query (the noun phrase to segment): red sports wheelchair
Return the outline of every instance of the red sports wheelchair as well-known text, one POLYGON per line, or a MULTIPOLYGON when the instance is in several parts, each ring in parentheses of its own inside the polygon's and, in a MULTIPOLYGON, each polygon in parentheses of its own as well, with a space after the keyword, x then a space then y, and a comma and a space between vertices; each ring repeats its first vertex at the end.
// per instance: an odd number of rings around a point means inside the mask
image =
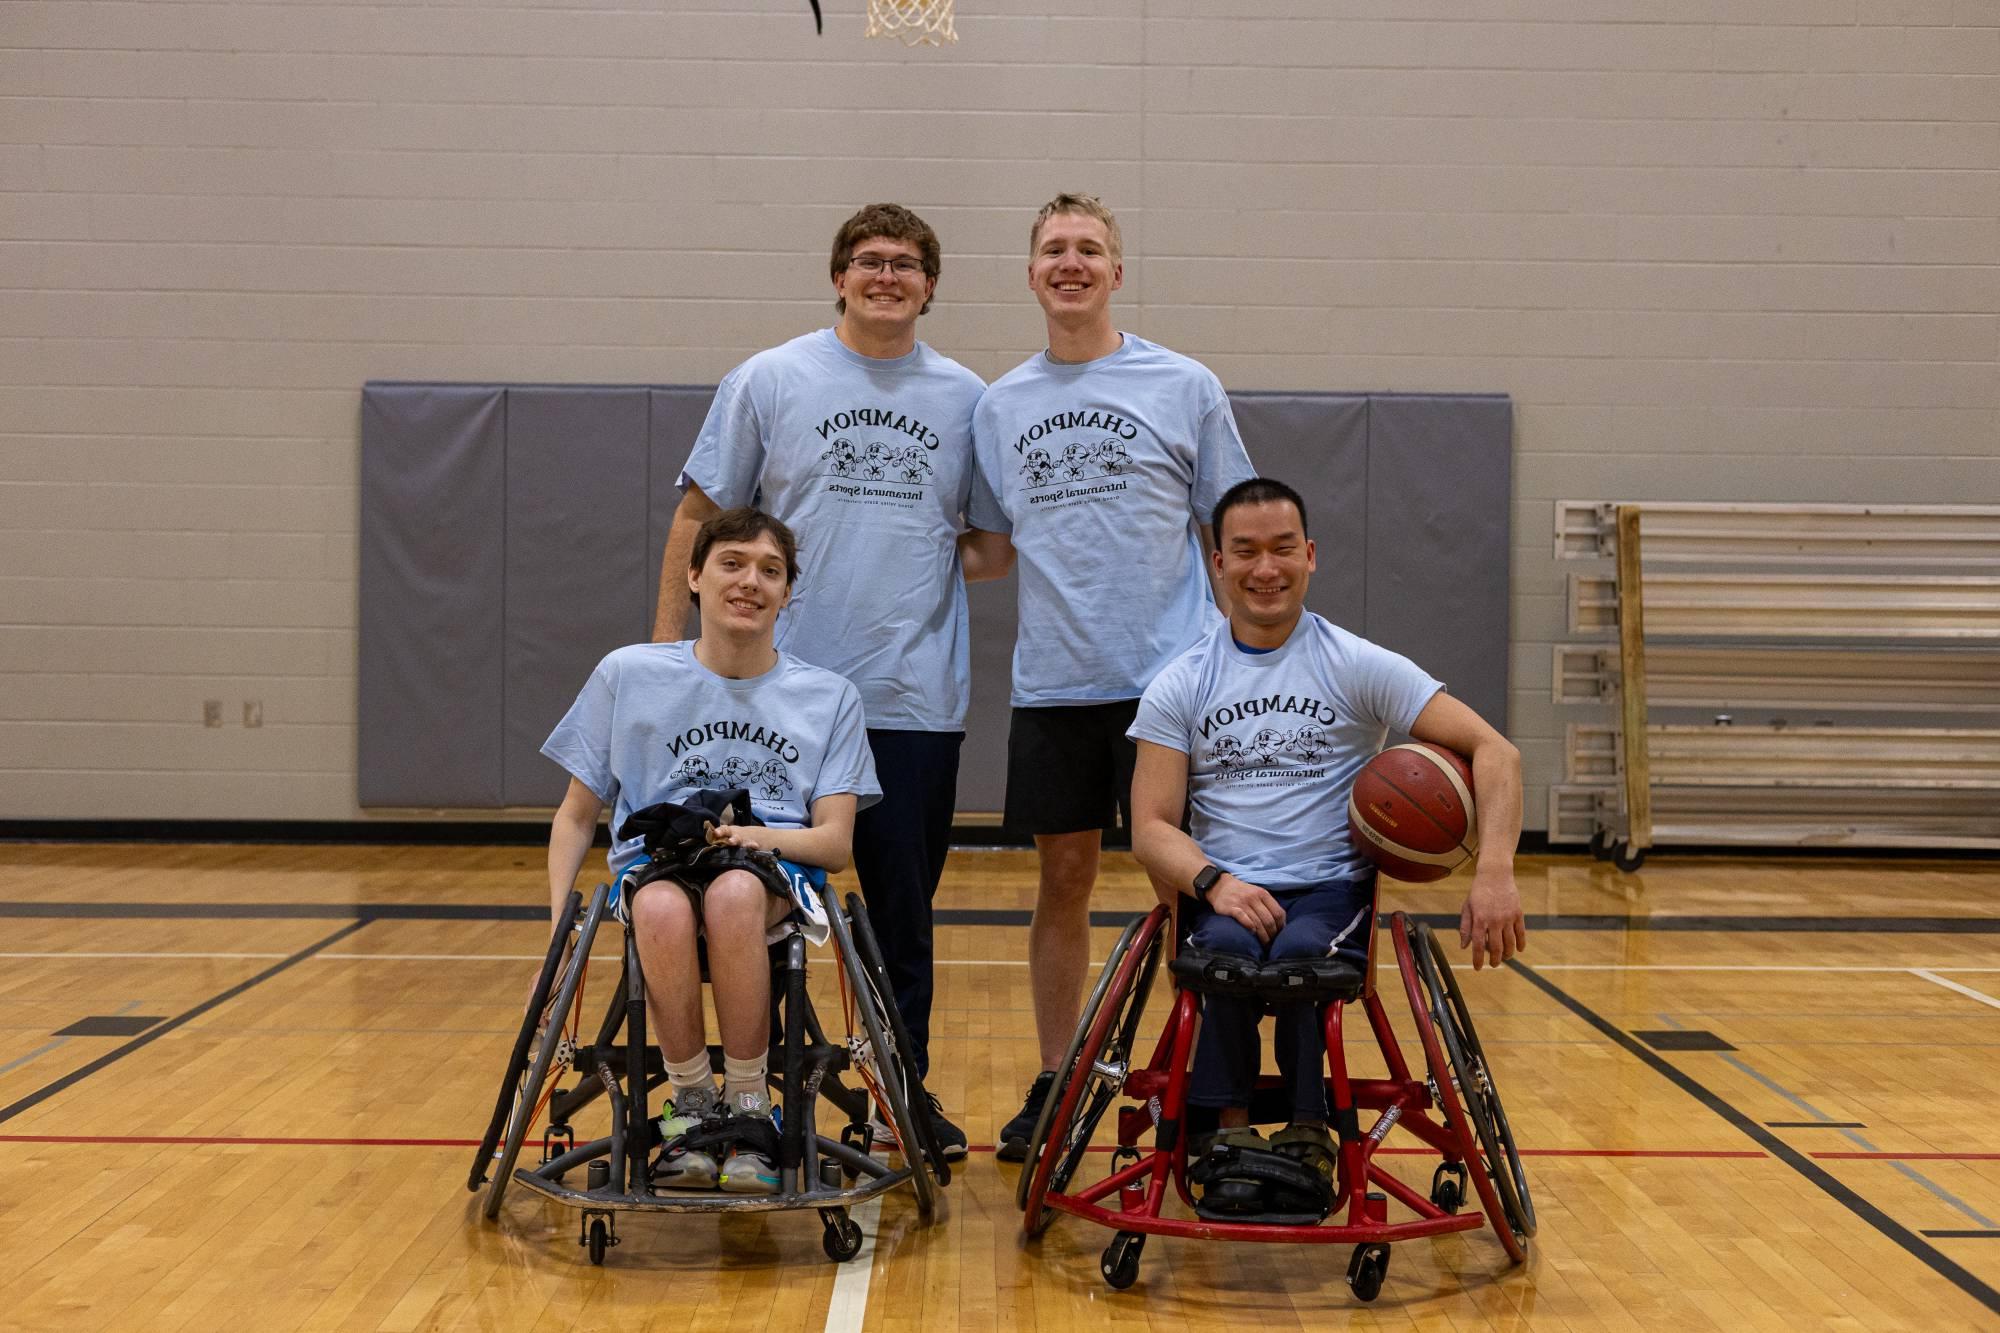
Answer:
MULTIPOLYGON (((1132 1051, 1146 1000, 1168 946, 1173 916, 1163 905, 1127 927, 1096 983, 1030 1143, 1017 1194, 1028 1237, 1039 1237, 1059 1211, 1093 1221, 1118 1233, 1101 1256, 1100 1272, 1114 1290, 1132 1286, 1148 1234, 1215 1240, 1355 1245, 1346 1277, 1357 1298, 1367 1301, 1379 1295, 1394 1242, 1492 1226, 1511 1261, 1523 1262, 1536 1225, 1530 1193, 1509 1126, 1460 989, 1430 928, 1397 912, 1389 918, 1389 936, 1425 1052, 1427 1073, 1411 1075, 1373 982, 1373 967, 1341 979, 1295 970, 1281 982, 1286 1002, 1323 1002, 1330 1122, 1338 1141, 1330 1220, 1310 1226, 1165 1216, 1169 1182, 1189 1209, 1197 1206, 1188 1177, 1186 1095, 1200 1011, 1199 992, 1222 987, 1177 975, 1172 1014, 1147 1065, 1132 1068, 1132 1051), (1391 1129, 1398 1126, 1441 1154, 1427 1198, 1375 1161, 1391 1129), (1345 1010, 1359 1000, 1387 1065, 1386 1079, 1349 1078, 1342 1039, 1345 1010), (1120 1093, 1137 1103, 1118 1108, 1116 1146, 1105 1177, 1071 1193, 1071 1184, 1101 1120, 1120 1093), (1462 1213, 1469 1177, 1485 1213, 1462 1213), (1389 1220, 1391 1197, 1415 1215, 1407 1220, 1389 1220), (1358 1112, 1377 1112, 1373 1124, 1363 1129, 1358 1112), (1139 1146, 1150 1128, 1152 1145, 1139 1146)), ((1289 1109, 1278 1078, 1264 1077, 1253 1095, 1251 1123, 1283 1122, 1289 1109)))

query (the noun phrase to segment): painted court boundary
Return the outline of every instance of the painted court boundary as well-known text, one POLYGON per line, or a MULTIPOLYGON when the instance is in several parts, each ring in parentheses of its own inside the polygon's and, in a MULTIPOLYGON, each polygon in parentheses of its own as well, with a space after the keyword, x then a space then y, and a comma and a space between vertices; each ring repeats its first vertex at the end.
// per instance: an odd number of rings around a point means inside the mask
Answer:
MULTIPOLYGON (((547 921, 547 904, 299 903, 287 902, 235 903, 99 901, 53 902, 0 902, 0 919, 283 919, 369 922, 386 920, 547 921)), ((1525 922, 1531 931, 1573 931, 1695 933, 1755 932, 1866 934, 2000 934, 2000 917, 1844 917, 1721 915, 1634 917, 1612 914, 1529 914, 1525 922)), ((1024 909, 938 909, 932 914, 936 925, 977 926, 1026 926, 1032 913, 1024 909)), ((1121 928, 1146 914, 1144 910, 1091 912, 1093 927, 1121 928)), ((1410 918, 1438 929, 1457 929, 1457 913, 1409 913, 1410 918)), ((1386 915, 1379 928, 1387 930, 1386 915)))
POLYGON ((1808 1155, 1793 1148, 1700 1082, 1518 960, 1509 960, 1506 964, 1549 997, 1694 1098, 1849 1211, 1995 1314, 2000 1314, 2000 1293, 1814 1162, 1808 1155))

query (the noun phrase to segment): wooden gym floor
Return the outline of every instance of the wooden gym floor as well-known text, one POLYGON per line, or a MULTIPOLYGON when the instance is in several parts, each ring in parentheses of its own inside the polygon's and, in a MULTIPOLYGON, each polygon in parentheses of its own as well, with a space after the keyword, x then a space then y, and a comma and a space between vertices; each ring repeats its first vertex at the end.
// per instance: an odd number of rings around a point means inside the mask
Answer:
MULTIPOLYGON (((933 1087, 975 1141, 936 1225, 920 1229, 906 1191, 862 1215, 873 1257, 831 1265, 811 1214, 626 1219, 607 1266, 594 1269, 576 1243, 576 1215, 515 1188, 497 1225, 486 1224, 463 1184, 546 928, 539 849, 12 845, 0 846, 0 1329, 146 1329, 1074 1329, 1083 1321, 1135 1328, 2000 1328, 2000 865, 1993 862, 1655 858, 1634 877, 1577 857, 1522 858, 1519 875, 1533 928, 1524 966, 1462 977, 1526 1158, 1542 1228, 1529 1265, 1512 1270, 1489 1231, 1397 1246, 1381 1298, 1363 1307, 1344 1285, 1347 1249, 1150 1242, 1134 1289, 1110 1293, 1095 1266, 1110 1233, 1061 1217, 1037 1246, 1021 1243, 1010 1168, 983 1149, 1036 1068, 1020 925, 967 924, 1032 904, 1033 860, 1026 852, 957 852, 942 891, 933 1087)), ((1095 906, 1112 919, 1151 901, 1130 860, 1112 856, 1095 906)), ((1386 889, 1384 909, 1454 913, 1463 883, 1386 889)), ((1109 925, 1093 932, 1100 960, 1116 937, 1109 925)))

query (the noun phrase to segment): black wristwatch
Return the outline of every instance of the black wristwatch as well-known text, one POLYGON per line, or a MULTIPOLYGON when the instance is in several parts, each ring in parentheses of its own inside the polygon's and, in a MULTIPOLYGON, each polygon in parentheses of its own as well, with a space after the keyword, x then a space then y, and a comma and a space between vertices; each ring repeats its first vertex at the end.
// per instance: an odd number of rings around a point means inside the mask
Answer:
POLYGON ((1206 901, 1209 891, 1221 876, 1222 871, 1212 863, 1203 867, 1192 880, 1193 895, 1199 900, 1206 901))

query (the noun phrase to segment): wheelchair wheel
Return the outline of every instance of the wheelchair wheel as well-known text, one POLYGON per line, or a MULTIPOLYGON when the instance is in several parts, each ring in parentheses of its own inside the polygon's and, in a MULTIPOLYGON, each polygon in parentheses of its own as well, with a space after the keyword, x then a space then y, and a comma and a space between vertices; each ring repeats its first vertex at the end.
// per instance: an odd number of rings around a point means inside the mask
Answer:
MULTIPOLYGON (((929 1115, 929 1097, 913 1067, 907 1071, 908 1085, 906 1092, 913 1114, 918 1145, 924 1159, 930 1163, 932 1174, 940 1185, 950 1185, 951 1168, 937 1139, 929 1115)), ((864 965, 874 977, 887 979, 888 971, 864 903, 858 894, 849 894, 847 900, 849 924, 856 948, 864 965)), ((899 1053, 912 1053, 914 1046, 899 1008, 894 1002, 892 992, 882 995, 889 1032, 899 1053)))
POLYGON ((927 1166, 928 1121, 924 1121, 921 1137, 914 1108, 920 1100, 927 1112, 929 1106, 921 1082, 896 1039, 896 1026, 891 1024, 894 1007, 880 973, 872 971, 858 952, 850 920, 834 896, 829 894, 823 900, 846 985, 848 1003, 858 1016, 861 1033, 854 1032, 851 1018, 848 1040, 851 1064, 888 1112, 905 1154, 920 1216, 928 1221, 936 1210, 937 1184, 927 1166))
MULTIPOLYGON (((1080 1019, 1058 1068, 1065 1070, 1071 1068, 1117 970, 1117 966, 1147 919, 1139 918, 1129 923, 1121 934, 1083 1007, 1080 1019)), ((1045 1141, 1049 1122, 1058 1101, 1052 1089, 1043 1106, 1030 1137, 1026 1162, 1017 1182, 1017 1206, 1025 1210, 1034 1173, 1032 1166, 1039 1153, 1039 1145, 1045 1141)))
POLYGON ((1096 1128, 1125 1083, 1139 1024, 1164 948, 1169 912, 1162 905, 1130 929, 1106 965, 1107 980, 1094 995, 1095 1004, 1084 1015, 1073 1055, 1059 1071, 1029 1147, 1023 1174, 1028 1183, 1024 1195, 1024 1231, 1032 1238, 1043 1233, 1055 1214, 1043 1205, 1049 1192, 1063 1192, 1083 1160, 1096 1128))
POLYGON ((575 1046, 565 1029, 579 990, 596 931, 606 911, 610 888, 602 883, 595 889, 573 940, 568 944, 555 979, 555 995, 540 1009, 541 1037, 531 1065, 517 1076, 510 1068, 509 1087, 503 1086, 501 1097, 507 1106, 506 1125, 493 1166, 483 1213, 489 1221, 498 1215, 516 1160, 542 1101, 542 1090, 555 1070, 559 1078, 561 1067, 567 1067, 575 1046))
POLYGON ((582 902, 581 894, 572 889, 550 939, 544 962, 523 1017, 496 1100, 490 1121, 475 1153, 467 1181, 468 1192, 476 1192, 488 1181, 486 1170, 506 1128, 508 1118, 517 1101, 522 1078, 528 1070, 535 1035, 543 1023, 548 1000, 567 957, 582 902))
POLYGON ((1470 1162, 1472 1180, 1511 1257, 1525 1260, 1527 1240, 1533 1236, 1537 1225, 1525 1172, 1486 1057, 1448 961, 1430 926, 1418 923, 1411 935, 1398 939, 1398 954, 1409 951, 1415 979, 1407 982, 1443 1112, 1452 1123, 1470 1125, 1479 1150, 1479 1160, 1470 1162))

